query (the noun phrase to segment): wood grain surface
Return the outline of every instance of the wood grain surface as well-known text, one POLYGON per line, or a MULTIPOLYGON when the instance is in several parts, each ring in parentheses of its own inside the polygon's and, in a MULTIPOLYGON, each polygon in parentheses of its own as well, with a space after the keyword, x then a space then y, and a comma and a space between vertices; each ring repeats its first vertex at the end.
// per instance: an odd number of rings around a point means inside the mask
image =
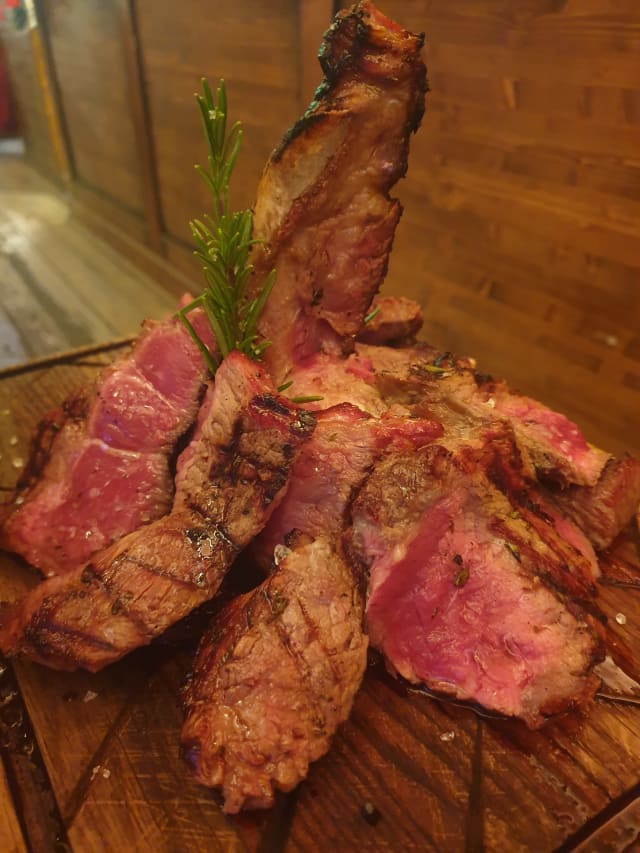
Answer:
MULTIPOLYGON (((181 717, 175 696, 190 664, 192 639, 185 630, 171 640, 137 652, 99 674, 53 672, 30 662, 3 663, 0 673, 0 744, 4 769, 0 771, 0 847, 3 851, 96 850, 176 851, 411 850, 474 851, 630 850, 640 837, 640 706, 599 699, 586 712, 567 715, 532 733, 518 722, 479 716, 470 709, 434 699, 392 680, 373 657, 350 719, 339 731, 329 754, 313 766, 308 778, 294 793, 281 796, 273 810, 230 818, 222 814, 215 794, 191 781, 177 751, 181 717)), ((103 365, 124 350, 122 341, 0 372, 0 488, 10 489, 27 454, 29 435, 40 416, 74 388, 90 380, 103 365)), ((628 531, 604 558, 598 603, 605 620, 610 653, 633 679, 640 681, 640 556, 637 532, 628 531)), ((10 600, 36 581, 35 573, 8 554, 0 556, 0 598, 10 600)))
POLYGON ((62 4, 43 0, 40 6, 46 26, 61 97, 62 112, 67 129, 75 178, 102 195, 110 197, 127 209, 141 214, 143 208, 142 173, 138 159, 130 90, 117 4, 98 0, 71 0, 62 4))

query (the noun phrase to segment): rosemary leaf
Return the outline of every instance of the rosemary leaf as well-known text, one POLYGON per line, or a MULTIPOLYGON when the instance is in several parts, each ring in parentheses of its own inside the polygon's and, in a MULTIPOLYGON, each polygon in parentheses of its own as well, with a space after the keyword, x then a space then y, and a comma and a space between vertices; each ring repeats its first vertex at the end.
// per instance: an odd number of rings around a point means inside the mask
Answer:
POLYGON ((363 322, 365 325, 371 322, 380 311, 380 306, 378 305, 369 312, 364 318, 363 322))
POLYGON ((290 398, 291 402, 298 404, 302 404, 320 401, 325 398, 322 396, 318 396, 310 395, 308 396, 302 396, 294 397, 290 398))
POLYGON ((223 359, 233 350, 239 350, 251 358, 259 359, 271 342, 258 339, 257 322, 275 282, 275 269, 270 272, 257 290, 257 295, 250 299, 247 288, 254 270, 249 261, 251 249, 258 241, 252 238, 253 219, 251 210, 231 211, 229 205, 229 188, 231 176, 242 144, 242 129, 239 122, 235 122, 227 133, 227 98, 224 80, 220 81, 215 97, 207 81, 202 79, 202 92, 196 99, 208 149, 208 170, 197 164, 195 168, 212 195, 212 210, 199 219, 193 219, 189 224, 195 247, 194 253, 201 263, 205 280, 203 294, 176 313, 201 351, 212 375, 217 368, 219 360, 197 333, 186 314, 202 306, 223 359))

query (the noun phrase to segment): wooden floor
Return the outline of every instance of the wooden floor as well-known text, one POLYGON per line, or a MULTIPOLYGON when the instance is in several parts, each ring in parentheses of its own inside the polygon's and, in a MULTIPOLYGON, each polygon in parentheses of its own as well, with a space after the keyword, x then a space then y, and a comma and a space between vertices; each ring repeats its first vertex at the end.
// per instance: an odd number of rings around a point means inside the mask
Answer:
POLYGON ((57 190, 22 161, 11 157, 0 157, 0 368, 67 349, 99 342, 134 333, 145 317, 160 318, 171 312, 175 306, 175 299, 105 243, 71 218, 68 204, 57 190))

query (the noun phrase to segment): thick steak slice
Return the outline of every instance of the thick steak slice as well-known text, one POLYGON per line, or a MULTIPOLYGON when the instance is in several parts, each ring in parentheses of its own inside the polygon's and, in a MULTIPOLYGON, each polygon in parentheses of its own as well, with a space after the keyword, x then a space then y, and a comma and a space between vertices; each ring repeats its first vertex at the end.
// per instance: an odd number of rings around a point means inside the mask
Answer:
POLYGON ((370 362, 381 396, 389 403, 415 404, 421 402, 431 406, 448 405, 452 410, 481 419, 502 417, 511 424, 521 449, 530 460, 533 472, 540 480, 564 486, 572 484, 594 486, 611 455, 589 444, 576 425, 563 415, 553 411, 539 402, 511 390, 505 382, 495 380, 478 373, 472 358, 458 358, 425 345, 401 349, 360 345, 356 348, 359 358, 370 362))
POLYGON ((427 75, 420 55, 423 39, 388 20, 368 2, 360 2, 351 10, 339 13, 325 37, 319 56, 325 77, 306 113, 287 135, 272 156, 259 185, 254 218, 254 233, 264 242, 258 246, 253 262, 261 275, 276 267, 279 277, 259 322, 259 332, 275 344, 264 355, 274 378, 280 383, 295 363, 320 350, 339 352, 352 346, 353 338, 361 327, 368 308, 385 275, 395 229, 401 213, 399 201, 391 199, 388 191, 406 171, 410 132, 416 130, 423 114, 427 75))
POLYGON ((245 357, 233 352, 222 364, 200 410, 194 437, 179 459, 175 500, 170 514, 134 532, 93 557, 91 563, 68 574, 44 582, 30 592, 5 620, 0 632, 0 648, 9 655, 22 654, 57 668, 97 670, 148 642, 200 604, 214 596, 231 562, 261 529, 283 495, 298 446, 307 439, 314 426, 313 416, 272 395, 266 375, 245 357))
POLYGON ((1 547, 16 552, 48 575, 67 572, 86 562, 90 556, 131 531, 167 513, 171 505, 173 486, 169 471, 169 458, 178 440, 195 419, 207 371, 198 350, 181 324, 174 317, 161 323, 146 322, 130 353, 102 371, 93 388, 68 400, 61 409, 45 417, 35 437, 30 462, 11 502, 4 507, 0 538, 1 547))
MULTIPOLYGON (((515 505, 489 480, 490 453, 454 452, 437 443, 412 454, 391 454, 377 465, 353 506, 353 526, 348 535, 349 550, 371 573, 366 615, 371 644, 383 653, 390 668, 410 680, 459 699, 470 700, 499 713, 519 717, 534 728, 549 716, 592 698, 599 682, 591 668, 602 656, 602 645, 575 605, 562 592, 563 575, 567 575, 569 588, 589 594, 588 566, 574 574, 565 572, 565 561, 572 550, 549 525, 532 524, 526 505, 515 505)), ((499 449, 500 465, 504 464, 504 448, 499 449)), ((573 561, 585 559, 574 549, 573 561)))
POLYGON ((347 718, 365 669, 367 641, 362 629, 363 601, 347 566, 327 540, 316 540, 289 551, 276 572, 255 591, 237 599, 223 611, 203 639, 194 666, 194 673, 183 695, 187 715, 181 737, 184 754, 200 784, 222 787, 225 812, 236 813, 242 808, 271 807, 277 789, 289 791, 306 776, 309 764, 326 753, 337 726, 347 718))
POLYGON ((290 489, 265 529, 252 545, 252 553, 271 575, 258 589, 228 606, 202 641, 184 697, 186 718, 182 734, 183 750, 199 782, 222 787, 226 811, 271 806, 276 790, 290 790, 305 777, 309 763, 324 754, 339 723, 347 719, 365 668, 367 640, 363 630, 362 584, 345 560, 340 543, 352 497, 384 446, 420 447, 441 433, 440 425, 427 421, 377 421, 346 403, 318 414, 317 430, 301 451, 293 469, 290 489))
POLYGON ((496 416, 503 416, 511 423, 520 443, 526 450, 534 465, 539 480, 560 484, 561 488, 572 483, 582 486, 592 486, 596 484, 608 461, 612 458, 610 454, 588 443, 578 426, 561 413, 552 410, 535 400, 512 391, 504 381, 484 380, 476 376, 479 394, 477 400, 473 396, 470 405, 482 404, 491 406, 496 416))
POLYGON ((423 318, 421 306, 414 301, 405 297, 386 297, 376 297, 372 304, 369 316, 357 336, 358 341, 372 345, 407 346, 415 342, 415 337, 423 325, 423 318))
POLYGON ((587 535, 596 549, 602 550, 609 546, 620 532, 627 526, 638 510, 640 503, 640 460, 629 455, 608 461, 597 483, 591 487, 572 486, 564 490, 555 490, 550 498, 564 515, 573 520, 587 535))

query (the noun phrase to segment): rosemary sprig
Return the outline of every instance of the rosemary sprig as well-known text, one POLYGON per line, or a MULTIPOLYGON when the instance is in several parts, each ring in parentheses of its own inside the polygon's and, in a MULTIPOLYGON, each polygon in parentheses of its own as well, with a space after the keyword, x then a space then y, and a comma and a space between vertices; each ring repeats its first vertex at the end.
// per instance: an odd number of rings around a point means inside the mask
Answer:
POLYGON ((259 359, 271 342, 258 339, 257 322, 275 282, 275 269, 269 273, 254 298, 250 298, 247 285, 253 272, 249 259, 251 249, 258 241, 252 239, 252 213, 250 209, 232 212, 229 203, 229 183, 242 142, 242 130, 239 122, 235 122, 227 133, 227 99, 224 80, 220 81, 215 98, 207 81, 202 78, 202 95, 196 96, 208 147, 208 170, 199 165, 195 167, 213 196, 212 211, 201 219, 194 219, 189 224, 196 247, 195 254, 201 263, 206 282, 204 292, 177 313, 200 350, 213 375, 219 363, 217 357, 199 336, 187 315, 196 308, 202 307, 213 332, 221 357, 225 357, 233 350, 238 350, 253 359, 259 359))

